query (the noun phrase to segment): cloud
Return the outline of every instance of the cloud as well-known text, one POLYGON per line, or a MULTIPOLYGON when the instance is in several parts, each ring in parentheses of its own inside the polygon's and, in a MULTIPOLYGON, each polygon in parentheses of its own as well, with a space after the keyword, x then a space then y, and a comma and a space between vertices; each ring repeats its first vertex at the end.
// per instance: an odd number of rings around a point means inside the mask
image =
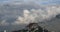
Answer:
MULTIPOLYGON (((23 10, 28 9, 28 10, 35 9, 39 9, 40 6, 34 3, 33 5, 33 3, 31 4, 32 3, 26 4, 23 3, 18 5, 17 4, 13 4, 9 3, 11 4, 4 4, 0 5, 0 22, 2 23, 4 19, 6 24, 6 22, 10 24, 7 26, 11 25, 11 23, 13 23, 16 19, 17 17, 22 16, 23 16, 24 12, 23 14, 23 10)), ((1 27, 3 24, 0 25, 1 27)), ((27 10, 26 12, 28 12, 27 10)))
MULTIPOLYGON (((14 1, 13 3, 9 3, 9 4, 3 4, 3 5, 0 5, 0 19, 1 21, 0 22, 1 23, 0 26, 9 26, 9 27, 11 29, 11 28, 14 29, 14 28, 12 28, 12 26, 16 25, 15 26, 21 27, 19 25, 25 26, 23 24, 28 24, 32 22, 42 22, 42 21, 47 20, 49 21, 51 18, 55 17, 57 14, 60 14, 60 6, 57 5, 57 6, 54 6, 54 5, 53 6, 49 6, 47 5, 47 6, 42 6, 33 2, 29 2, 28 4, 27 2, 23 3, 20 2, 22 4, 20 4, 17 2, 17 4, 14 1), (9 25, 11 25, 9 26, 9 25), (17 5, 18 4, 18 5, 17 5), (7 24, 8 24, 8 25, 7 24), (11 26, 11 27, 10 27, 11 26)), ((0 30, 1 30, 1 29, 0 30)), ((8 29, 7 30, 8 30, 8 29)))
POLYGON ((10 24, 4 20, 3 20, 0 22, 0 26, 8 26, 10 24))
POLYGON ((12 24, 16 25, 15 24, 21 25, 19 24, 28 24, 33 22, 37 22, 43 20, 45 16, 46 19, 46 15, 42 14, 44 13, 47 14, 45 12, 39 9, 40 10, 36 10, 32 9, 31 11, 27 10, 24 10, 23 17, 19 16, 15 22, 12 24))
POLYGON ((42 21, 47 20, 49 21, 53 16, 53 18, 58 14, 60 14, 60 8, 59 10, 60 6, 56 7, 58 6, 49 6, 45 7, 47 9, 45 10, 39 9, 35 10, 37 9, 26 10, 22 11, 25 13, 23 13, 23 17, 19 16, 15 22, 13 24, 19 25, 22 24, 28 24, 33 22, 37 22, 37 23, 42 21))
POLYGON ((53 6, 41 6, 34 3, 32 3, 32 4, 30 3, 29 4, 25 4, 24 3, 19 5, 14 5, 14 4, 5 4, 1 6, 1 8, 0 8, 0 14, 3 15, 1 17, 2 20, 6 19, 6 21, 11 25, 11 24, 13 25, 18 23, 19 26, 22 22, 24 25, 25 23, 27 24, 32 22, 40 22, 46 19, 46 20, 48 19, 49 20, 50 18, 55 17, 55 15, 59 14, 60 12, 59 10, 60 9, 60 6, 55 6, 53 5, 53 6), (24 19, 23 21, 22 19, 24 19), (17 19, 16 19, 17 18, 17 19), (15 20, 14 19, 15 19, 15 20), (11 21, 10 21, 11 20, 11 21), (15 21, 16 20, 16 21, 15 21))

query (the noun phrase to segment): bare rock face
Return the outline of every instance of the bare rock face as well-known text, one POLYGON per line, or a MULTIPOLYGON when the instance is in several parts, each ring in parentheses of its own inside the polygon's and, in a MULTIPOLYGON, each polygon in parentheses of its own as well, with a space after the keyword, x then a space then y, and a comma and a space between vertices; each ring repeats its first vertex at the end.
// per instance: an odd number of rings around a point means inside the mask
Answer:
POLYGON ((28 27, 28 31, 33 32, 42 32, 43 30, 42 26, 41 28, 37 23, 31 23, 26 27, 28 27))
POLYGON ((31 23, 25 27, 26 29, 19 30, 17 31, 12 31, 15 32, 48 32, 48 30, 46 29, 44 29, 37 24, 39 23, 31 23))

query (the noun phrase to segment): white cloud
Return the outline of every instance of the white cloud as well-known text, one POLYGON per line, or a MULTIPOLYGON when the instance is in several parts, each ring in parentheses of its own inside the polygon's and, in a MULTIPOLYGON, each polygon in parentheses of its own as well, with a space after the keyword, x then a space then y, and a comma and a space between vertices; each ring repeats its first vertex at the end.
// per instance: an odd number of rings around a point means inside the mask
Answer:
POLYGON ((46 9, 47 10, 37 9, 39 10, 32 9, 31 11, 27 10, 24 10, 24 14, 23 15, 24 17, 19 16, 15 22, 12 24, 19 24, 17 25, 24 24, 28 24, 32 22, 40 22, 44 20, 49 20, 53 17, 54 17, 58 14, 60 13, 60 6, 56 7, 58 6, 49 6, 45 7, 46 9))
MULTIPOLYGON (((53 17, 54 17, 58 14, 60 13, 60 6, 41 6, 41 8, 39 9, 33 9, 29 10, 25 9, 23 12, 23 16, 22 17, 20 16, 15 20, 17 21, 12 22, 12 25, 17 25, 24 24, 28 24, 32 22, 40 22, 44 20, 49 20, 53 17)), ((9 25, 9 22, 6 22, 6 20, 2 20, 4 21, 1 21, 0 25, 4 26, 9 25)), ((7 17, 7 16, 6 15, 6 17, 7 17)), ((11 26, 11 23, 10 24, 11 26)))
MULTIPOLYGON (((40 7, 40 9, 31 9, 31 10, 28 10, 27 8, 25 9, 25 7, 24 8, 25 10, 23 12, 22 15, 24 15, 21 17, 21 16, 19 16, 19 15, 17 16, 18 18, 16 19, 16 21, 12 22, 12 25, 28 24, 32 22, 40 22, 44 20, 50 20, 52 17, 55 17, 58 14, 60 13, 60 6, 39 6, 40 7), (19 17, 18 16, 19 16, 19 17)), ((9 22, 6 22, 4 19, 1 23, 0 25, 7 25, 8 24, 9 25, 9 22)), ((9 16, 5 15, 7 19, 10 16, 12 17, 10 14, 9 16)), ((12 11, 13 15, 15 14, 12 11)), ((35 8, 37 5, 35 6, 33 5, 35 8)), ((6 13, 8 12, 5 11, 6 13)), ((20 10, 19 13, 20 13, 20 10)), ((11 22, 10 25, 11 25, 11 22)), ((27 4, 29 6, 29 5, 27 4)), ((9 12, 9 13, 11 13, 9 12)), ((21 7, 20 7, 21 8, 21 7)), ((23 9, 23 8, 22 8, 23 9)), ((4 14, 5 14, 5 13, 4 14)), ((14 17, 14 16, 13 16, 14 17)))

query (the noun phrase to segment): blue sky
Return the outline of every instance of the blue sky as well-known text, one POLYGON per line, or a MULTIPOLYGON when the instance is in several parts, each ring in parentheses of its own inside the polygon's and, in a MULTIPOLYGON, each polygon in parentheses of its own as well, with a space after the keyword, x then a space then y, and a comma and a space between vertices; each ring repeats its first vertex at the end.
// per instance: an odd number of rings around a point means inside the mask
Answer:
POLYGON ((15 1, 24 2, 34 2, 40 4, 60 4, 60 0, 0 0, 0 3, 12 2, 17 2, 15 1))

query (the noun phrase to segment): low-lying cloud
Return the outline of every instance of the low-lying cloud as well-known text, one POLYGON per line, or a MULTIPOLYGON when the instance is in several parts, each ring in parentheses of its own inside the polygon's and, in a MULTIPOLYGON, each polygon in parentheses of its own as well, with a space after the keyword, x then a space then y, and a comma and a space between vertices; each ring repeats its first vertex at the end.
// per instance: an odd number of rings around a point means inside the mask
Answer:
POLYGON ((0 22, 0 26, 8 26, 10 24, 4 20, 0 22))
POLYGON ((0 5, 0 26, 6 26, 6 23, 8 23, 8 25, 7 26, 12 25, 13 22, 15 22, 15 21, 19 16, 23 16, 24 13, 23 12, 24 9, 32 10, 31 9, 39 9, 40 6, 36 4, 32 4, 30 3, 30 4, 27 4, 27 3, 24 4, 23 2, 22 4, 16 5, 14 3, 13 4, 9 3, 9 4, 2 4, 0 5), (5 21, 2 21, 5 20, 5 21), (4 23, 1 22, 4 22, 4 23), (5 24, 4 23, 5 23, 5 24), (3 24, 4 24, 4 25, 3 24))
POLYGON ((3 29, 0 29, 0 30, 4 30, 4 29, 3 27, 9 27, 5 29, 9 30, 12 30, 20 28, 21 29, 20 27, 23 27, 27 24, 35 22, 33 23, 37 22, 35 23, 44 22, 45 22, 45 20, 52 22, 50 21, 52 17, 53 18, 58 14, 60 14, 60 6, 56 5, 55 6, 53 5, 48 6, 47 4, 47 6, 43 6, 33 3, 28 3, 30 4, 27 3, 23 4, 25 3, 17 5, 13 4, 6 4, 0 5, 0 26, 2 26, 2 27, 0 27, 1 28, 3 28, 3 29))
POLYGON ((0 17, 1 21, 0 19, 1 23, 0 25, 4 26, 2 25, 5 23, 8 23, 10 25, 15 25, 28 24, 34 22, 38 22, 36 23, 41 22, 44 20, 49 20, 53 17, 54 17, 58 14, 60 14, 60 6, 56 6, 52 5, 53 6, 41 6, 34 4, 35 5, 31 4, 32 5, 26 4, 21 4, 20 6, 18 5, 19 6, 11 4, 10 5, 8 4, 5 5, 5 3, 2 7, 1 5, 0 12, 0 17), (4 23, 2 23, 3 21, 4 23), (5 21, 4 22, 4 20, 5 20, 5 21))
POLYGON ((48 6, 44 8, 46 9, 45 10, 43 9, 44 10, 40 9, 36 9, 38 10, 33 9, 29 10, 24 10, 23 13, 23 17, 19 16, 15 22, 13 23, 14 25, 16 24, 20 25, 18 24, 27 24, 37 22, 37 23, 43 21, 44 20, 48 20, 48 21, 53 17, 54 17, 58 14, 60 13, 60 8, 59 10, 60 6, 56 7, 58 6, 48 6))
MULTIPOLYGON (((52 0, 51 2, 50 0, 46 1, 45 0, 38 0, 38 1, 37 0, 22 0, 20 1, 20 0, 9 0, 4 2, 4 3, 0 3, 0 28, 2 28, 2 29, 0 29, 0 30, 4 30, 5 27, 7 30, 12 30, 17 28, 17 29, 22 29, 20 28, 21 25, 23 27, 25 24, 33 23, 33 22, 40 23, 40 22, 45 22, 47 20, 47 21, 50 21, 51 24, 51 18, 54 18, 57 14, 60 14, 60 5, 55 5, 55 4, 59 4, 59 1, 57 0, 54 1, 52 0), (48 5, 40 5, 40 4, 48 4, 48 5), (50 5, 50 4, 53 4, 53 5, 50 5), (6 27, 8 27, 7 29, 6 27), (3 26, 1 27, 1 26, 3 26), (57 1, 57 2, 56 2, 57 1)), ((47 24, 50 25, 50 24, 47 24)), ((53 27, 52 25, 51 26, 53 27)), ((58 21, 56 20, 56 21, 58 21)), ((52 19, 53 20, 53 19, 52 19)), ((58 23, 58 22, 57 22, 58 23)), ((53 23, 54 24, 54 23, 53 23)))

